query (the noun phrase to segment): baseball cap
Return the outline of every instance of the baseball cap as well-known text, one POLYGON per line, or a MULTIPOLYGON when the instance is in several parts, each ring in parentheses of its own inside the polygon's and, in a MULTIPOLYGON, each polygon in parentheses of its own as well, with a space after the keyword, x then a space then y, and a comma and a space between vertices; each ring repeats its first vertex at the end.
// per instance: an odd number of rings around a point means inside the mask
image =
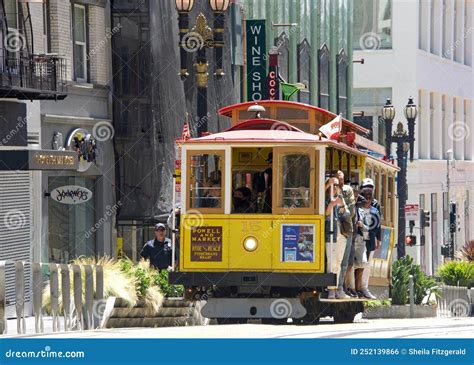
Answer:
POLYGON ((365 187, 374 187, 374 183, 372 179, 370 178, 364 178, 361 186, 362 188, 365 187))
POLYGON ((161 229, 166 229, 166 227, 163 223, 159 223, 155 225, 154 228, 155 231, 161 229))

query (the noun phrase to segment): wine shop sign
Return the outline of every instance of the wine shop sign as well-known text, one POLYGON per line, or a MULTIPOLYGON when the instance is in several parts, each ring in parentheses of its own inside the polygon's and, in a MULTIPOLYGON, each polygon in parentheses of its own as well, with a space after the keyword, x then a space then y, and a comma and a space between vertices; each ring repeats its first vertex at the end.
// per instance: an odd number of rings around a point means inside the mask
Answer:
POLYGON ((72 185, 66 185, 68 186, 63 186, 53 189, 50 193, 51 199, 59 203, 72 205, 84 203, 92 198, 92 191, 86 188, 80 186, 72 185))

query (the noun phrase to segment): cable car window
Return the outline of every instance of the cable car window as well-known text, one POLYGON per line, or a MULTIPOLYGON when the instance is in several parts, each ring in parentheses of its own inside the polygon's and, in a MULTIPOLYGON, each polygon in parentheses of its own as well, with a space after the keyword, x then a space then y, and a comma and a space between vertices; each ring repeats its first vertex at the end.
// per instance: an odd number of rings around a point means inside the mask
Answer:
POLYGON ((188 169, 189 175, 188 180, 189 208, 193 209, 198 208, 205 208, 217 210, 223 210, 223 181, 222 170, 224 159, 223 153, 207 153, 199 154, 194 152, 188 156, 188 169))
POLYGON ((288 207, 302 208, 306 208, 310 207, 310 178, 311 166, 310 157, 305 154, 289 154, 281 157, 281 186, 279 207, 290 208, 288 207))

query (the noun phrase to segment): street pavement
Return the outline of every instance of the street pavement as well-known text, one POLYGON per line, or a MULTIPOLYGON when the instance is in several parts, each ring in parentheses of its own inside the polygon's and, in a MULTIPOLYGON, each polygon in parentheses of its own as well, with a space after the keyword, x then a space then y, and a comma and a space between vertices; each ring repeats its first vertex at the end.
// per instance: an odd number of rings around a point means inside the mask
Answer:
POLYGON ((54 333, 19 335, 12 335, 12 337, 70 338, 470 338, 474 338, 474 317, 456 318, 391 319, 385 319, 371 320, 359 318, 353 324, 335 324, 329 319, 322 319, 320 324, 303 326, 290 324, 282 325, 264 325, 257 323, 230 325, 214 325, 190 327, 133 328, 111 329, 54 333))

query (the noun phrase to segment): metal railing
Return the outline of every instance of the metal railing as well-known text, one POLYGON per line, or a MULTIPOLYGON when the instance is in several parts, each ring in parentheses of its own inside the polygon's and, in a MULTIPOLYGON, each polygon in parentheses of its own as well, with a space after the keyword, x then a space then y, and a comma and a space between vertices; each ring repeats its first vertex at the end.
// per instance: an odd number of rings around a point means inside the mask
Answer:
POLYGON ((56 55, 47 55, 35 54, 28 57, 23 57, 18 54, 13 54, 4 50, 0 50, 0 55, 1 59, 0 66, 0 86, 13 87, 37 90, 57 92, 64 92, 67 78, 67 74, 66 60, 56 55))
POLYGON ((16 334, 26 334, 25 303, 31 297, 32 311, 34 318, 34 333, 44 333, 45 329, 43 317, 44 310, 43 301, 43 292, 49 283, 50 311, 53 332, 101 328, 105 325, 107 313, 112 313, 114 298, 110 298, 112 303, 104 299, 104 289, 103 268, 99 265, 87 265, 44 263, 31 263, 20 261, 0 261, 0 334, 8 334, 7 306, 15 306, 16 334), (7 265, 14 265, 14 301, 7 301, 7 269, 7 265), (25 265, 31 265, 31 287, 29 294, 25 290, 25 282, 29 279, 25 272, 25 265), (61 297, 62 306, 58 305, 61 297), (61 316, 64 321, 61 327, 61 316))

